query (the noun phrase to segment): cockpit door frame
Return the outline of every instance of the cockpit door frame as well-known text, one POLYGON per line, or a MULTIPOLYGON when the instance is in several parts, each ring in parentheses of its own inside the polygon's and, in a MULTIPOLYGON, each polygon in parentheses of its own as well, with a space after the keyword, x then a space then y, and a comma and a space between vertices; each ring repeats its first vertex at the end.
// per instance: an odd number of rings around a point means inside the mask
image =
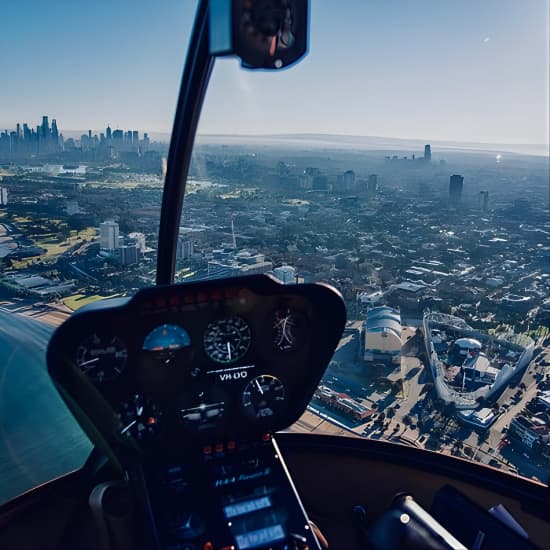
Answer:
POLYGON ((199 1, 185 63, 173 126, 164 185, 159 229, 156 280, 157 285, 172 283, 174 278, 176 249, 183 202, 189 168, 196 132, 203 102, 215 59, 209 52, 209 22, 208 18, 209 4, 208 0, 199 1))

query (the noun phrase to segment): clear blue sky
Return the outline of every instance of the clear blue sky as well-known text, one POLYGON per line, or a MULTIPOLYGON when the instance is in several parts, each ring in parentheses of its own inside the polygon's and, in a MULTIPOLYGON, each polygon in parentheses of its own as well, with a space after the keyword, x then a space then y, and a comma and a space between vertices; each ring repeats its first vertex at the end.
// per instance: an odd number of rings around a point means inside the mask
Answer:
MULTIPOLYGON (((346 1, 312 0, 310 53, 303 63, 278 74, 245 72, 232 60, 217 62, 200 127, 202 133, 326 133, 501 143, 548 143, 548 52, 549 0, 366 0, 346 1)), ((109 123, 113 127, 169 132, 196 2, 189 0, 122 0, 68 1, 18 0, 4 3, 0 25, 0 128, 12 128, 17 121, 37 125, 43 113, 57 119, 61 129, 99 130, 109 123)))

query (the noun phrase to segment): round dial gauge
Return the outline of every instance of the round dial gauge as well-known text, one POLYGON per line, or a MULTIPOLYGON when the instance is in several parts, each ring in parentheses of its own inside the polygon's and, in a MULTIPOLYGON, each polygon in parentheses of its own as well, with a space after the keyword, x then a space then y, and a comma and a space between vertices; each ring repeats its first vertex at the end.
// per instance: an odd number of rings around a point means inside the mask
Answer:
POLYGON ((127 349, 121 339, 116 336, 106 336, 93 334, 81 343, 76 350, 76 364, 82 372, 86 374, 92 380, 100 383, 106 380, 112 380, 121 374, 125 366, 128 355, 127 349))
POLYGON ((281 351, 286 352, 294 351, 300 347, 304 340, 304 320, 301 314, 292 310, 287 307, 283 307, 274 311, 272 328, 273 332, 273 341, 275 348, 281 351))
POLYGON ((159 433, 159 423, 162 413, 158 407, 148 399, 139 394, 135 394, 129 399, 121 403, 119 407, 118 414, 120 422, 120 427, 119 432, 121 436, 133 436, 136 440, 141 441, 152 438, 159 433))
POLYGON ((272 417, 282 408, 285 400, 285 390, 281 381, 277 378, 271 375, 261 375, 249 381, 242 394, 242 404, 245 412, 248 417, 255 420, 260 420, 272 417))
POLYGON ((209 358, 218 363, 226 364, 235 362, 241 359, 247 352, 251 343, 251 333, 249 325, 240 317, 234 316, 228 318, 216 321, 209 324, 204 335, 204 349, 209 358))

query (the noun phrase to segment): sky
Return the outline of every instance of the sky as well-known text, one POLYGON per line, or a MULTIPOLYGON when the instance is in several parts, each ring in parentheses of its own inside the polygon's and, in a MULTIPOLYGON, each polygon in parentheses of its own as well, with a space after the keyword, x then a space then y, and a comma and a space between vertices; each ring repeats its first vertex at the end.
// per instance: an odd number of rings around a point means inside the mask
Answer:
MULTIPOLYGON (((510 144, 549 144, 549 0, 341 0, 311 0, 309 54, 301 64, 277 73, 244 71, 234 59, 217 60, 199 127, 201 134, 252 134, 319 133, 510 144)), ((38 125, 43 114, 56 119, 61 130, 102 130, 107 126, 153 132, 170 132, 196 4, 195 0, 96 0, 92 2, 60 0, 20 0, 3 4, 0 30, 0 129, 13 128, 18 121, 38 125)))

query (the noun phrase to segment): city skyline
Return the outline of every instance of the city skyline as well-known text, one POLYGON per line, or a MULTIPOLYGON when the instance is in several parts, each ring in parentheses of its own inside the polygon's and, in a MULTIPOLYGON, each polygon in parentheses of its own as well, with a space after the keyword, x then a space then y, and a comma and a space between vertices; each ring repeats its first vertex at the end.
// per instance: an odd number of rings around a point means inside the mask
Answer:
MULTIPOLYGON (((200 134, 237 134, 244 135, 298 133, 374 136, 437 141, 519 144, 548 144, 548 2, 463 2, 456 6, 425 0, 418 4, 349 2, 332 11, 320 2, 311 6, 311 35, 309 56, 295 68, 276 74, 243 72, 235 60, 217 60, 199 129, 200 134), (362 48, 356 48, 353 36, 361 37, 362 48), (521 37, 520 46, 510 40, 511 36, 521 37)), ((15 53, 0 60, 0 74, 19 74, 18 85, 3 90, 0 111, 0 128, 14 126, 13 113, 25 113, 28 118, 39 118, 45 111, 58 113, 70 130, 95 128, 98 111, 112 126, 149 128, 151 135, 170 131, 186 48, 194 14, 195 2, 167 2, 152 13, 143 2, 121 2, 116 14, 101 2, 92 9, 62 1, 50 10, 31 0, 9 6, 5 21, 9 21, 0 39, 0 46, 15 53), (83 18, 95 34, 82 41, 79 29, 83 18), (26 40, 13 50, 18 28, 28 29, 26 40), (86 66, 85 78, 75 78, 74 67, 86 66), (59 29, 47 40, 42 39, 43 28, 59 29), (35 87, 36 81, 53 85, 35 87)))
MULTIPOLYGON (((342 147, 358 147, 367 150, 382 150, 408 151, 416 148, 420 149, 416 157, 420 157, 421 149, 430 145, 422 145, 428 140, 441 151, 463 150, 498 151, 522 155, 547 156, 549 150, 545 144, 494 143, 446 140, 430 140, 419 137, 410 139, 393 136, 350 135, 340 134, 306 134, 302 133, 290 134, 219 134, 197 133, 197 139, 202 140, 233 139, 237 141, 250 139, 261 138, 278 140, 290 137, 312 145, 326 146, 327 142, 319 142, 319 138, 331 140, 336 140, 329 144, 337 147, 339 139, 342 147)), ((74 129, 64 129, 58 132, 58 136, 62 141, 66 139, 78 142, 82 139, 107 137, 110 129, 112 133, 123 132, 124 140, 128 132, 134 134, 140 130, 125 130, 117 126, 112 128, 107 122, 103 128, 74 129)), ((0 143, 11 134, 25 138, 25 126, 30 129, 31 139, 38 139, 45 120, 49 119, 51 115, 42 115, 40 124, 31 127, 25 122, 17 122, 11 127, 0 127, 0 143)), ((171 132, 143 132, 143 138, 147 143, 156 142, 163 144, 169 144, 171 137, 171 132)), ((51 118, 52 125, 57 126, 56 118, 51 118)), ((15 117, 22 120, 26 117, 15 117)))

